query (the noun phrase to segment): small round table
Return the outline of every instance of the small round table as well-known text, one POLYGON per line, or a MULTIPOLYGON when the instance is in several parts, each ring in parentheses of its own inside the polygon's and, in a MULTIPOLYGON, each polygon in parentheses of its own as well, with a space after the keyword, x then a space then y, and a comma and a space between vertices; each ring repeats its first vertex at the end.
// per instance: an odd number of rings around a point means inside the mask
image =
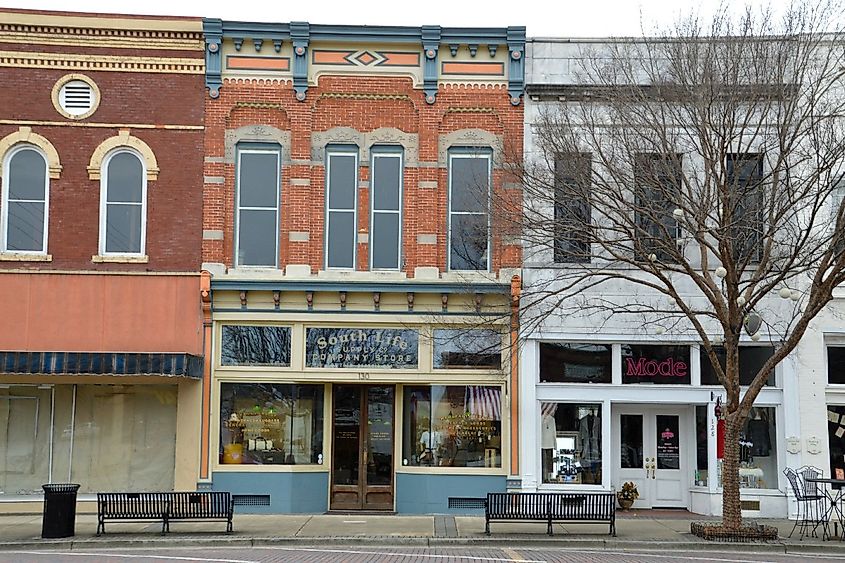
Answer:
MULTIPOLYGON (((834 536, 838 535, 838 528, 842 526, 843 532, 843 536, 845 536, 845 515, 843 515, 842 499, 845 494, 845 479, 823 478, 806 478, 804 482, 819 485, 830 485, 822 488, 825 496, 829 502, 829 506, 825 512, 823 524, 823 539, 827 539, 832 537, 829 531, 829 523, 832 516, 836 517, 834 524, 834 536), (841 488, 833 489, 837 484, 841 488)), ((840 535, 840 540, 844 538, 840 535)))

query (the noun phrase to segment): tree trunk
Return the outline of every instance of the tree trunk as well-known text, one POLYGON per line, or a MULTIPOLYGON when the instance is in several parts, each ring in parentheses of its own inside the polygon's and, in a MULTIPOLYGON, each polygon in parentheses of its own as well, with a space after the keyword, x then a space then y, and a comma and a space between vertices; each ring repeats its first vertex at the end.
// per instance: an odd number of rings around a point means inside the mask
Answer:
POLYGON ((741 427, 737 413, 732 413, 725 419, 725 433, 724 454, 722 470, 723 504, 723 526, 730 530, 738 530, 742 524, 742 519, 740 498, 739 459, 739 435, 741 427))

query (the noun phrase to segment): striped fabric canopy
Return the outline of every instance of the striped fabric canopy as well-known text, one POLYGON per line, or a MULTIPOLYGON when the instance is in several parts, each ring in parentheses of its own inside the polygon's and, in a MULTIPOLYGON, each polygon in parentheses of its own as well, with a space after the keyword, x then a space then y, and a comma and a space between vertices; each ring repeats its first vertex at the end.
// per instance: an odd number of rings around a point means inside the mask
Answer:
POLYGON ((468 412, 475 416, 496 420, 501 420, 501 388, 497 387, 479 386, 467 386, 467 394, 466 407, 468 412))

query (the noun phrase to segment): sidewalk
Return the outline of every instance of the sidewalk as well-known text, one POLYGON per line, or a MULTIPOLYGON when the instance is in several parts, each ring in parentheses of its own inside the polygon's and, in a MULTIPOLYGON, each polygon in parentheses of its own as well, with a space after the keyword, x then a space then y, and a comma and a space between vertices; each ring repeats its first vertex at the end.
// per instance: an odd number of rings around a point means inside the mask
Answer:
POLYGON ((663 511, 632 511, 617 518, 617 537, 609 537, 607 524, 555 525, 553 537, 547 537, 545 524, 492 523, 492 536, 484 535, 484 518, 471 516, 413 516, 358 514, 281 515, 235 515, 233 534, 224 534, 225 523, 171 523, 172 533, 162 536, 160 523, 107 523, 107 534, 96 537, 96 515, 82 514, 77 516, 75 537, 57 540, 41 540, 41 516, 36 514, 20 515, 0 515, 0 549, 48 549, 75 550, 107 548, 180 546, 184 547, 268 545, 281 543, 303 545, 412 545, 416 546, 519 545, 606 549, 664 550, 736 550, 790 552, 821 552, 845 555, 845 542, 820 540, 816 538, 787 539, 794 522, 783 520, 759 521, 779 527, 781 538, 778 542, 747 544, 707 542, 689 534, 689 522, 704 519, 686 512, 674 513, 663 511))

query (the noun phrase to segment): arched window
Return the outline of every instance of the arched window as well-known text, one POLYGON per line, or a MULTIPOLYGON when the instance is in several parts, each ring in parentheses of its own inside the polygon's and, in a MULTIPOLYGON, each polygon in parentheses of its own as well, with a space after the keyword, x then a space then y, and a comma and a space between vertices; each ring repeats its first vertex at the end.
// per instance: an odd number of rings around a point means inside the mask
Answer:
POLYGON ((100 238, 100 255, 144 255, 145 250, 147 173, 142 158, 134 151, 127 149, 117 149, 104 159, 101 177, 100 238))
POLYGON ((13 253, 35 253, 46 254, 47 247, 49 180, 47 159, 41 151, 32 145, 21 145, 10 150, 3 167, 2 214, 2 251, 13 253))

